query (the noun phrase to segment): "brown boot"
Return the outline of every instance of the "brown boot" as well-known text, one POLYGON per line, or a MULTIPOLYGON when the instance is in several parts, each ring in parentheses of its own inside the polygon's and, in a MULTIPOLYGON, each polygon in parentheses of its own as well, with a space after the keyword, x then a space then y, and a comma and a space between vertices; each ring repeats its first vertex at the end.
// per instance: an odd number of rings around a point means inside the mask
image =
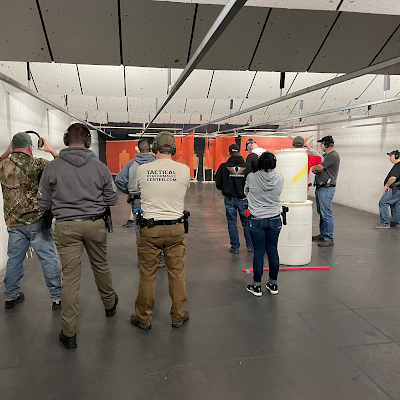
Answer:
POLYGON ((8 301, 5 302, 5 309, 9 309, 13 308, 16 304, 22 302, 24 300, 24 296, 23 292, 19 292, 19 296, 16 299, 8 301))

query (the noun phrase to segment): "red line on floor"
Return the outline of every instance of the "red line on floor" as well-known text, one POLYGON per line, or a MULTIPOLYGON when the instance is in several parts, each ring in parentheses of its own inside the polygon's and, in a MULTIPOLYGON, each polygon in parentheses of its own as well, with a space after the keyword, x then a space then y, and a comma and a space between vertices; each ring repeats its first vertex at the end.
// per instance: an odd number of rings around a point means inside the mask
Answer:
MULTIPOLYGON (((308 267, 281 267, 280 266, 279 271, 289 271, 308 270, 328 270, 331 268, 328 266, 318 266, 310 267, 312 266, 308 267)), ((253 268, 247 269, 243 268, 242 270, 243 272, 247 272, 248 271, 253 272, 253 268)), ((264 271, 269 271, 269 268, 263 268, 264 271)))

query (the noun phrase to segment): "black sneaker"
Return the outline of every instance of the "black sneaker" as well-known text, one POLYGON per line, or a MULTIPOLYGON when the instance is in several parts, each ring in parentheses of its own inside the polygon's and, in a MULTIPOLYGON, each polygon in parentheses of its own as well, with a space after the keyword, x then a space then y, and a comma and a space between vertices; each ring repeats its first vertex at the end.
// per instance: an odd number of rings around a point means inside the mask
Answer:
POLYGON ((61 309, 61 300, 57 301, 53 301, 52 304, 52 310, 56 310, 61 309))
POLYGON ((312 236, 312 241, 321 241, 325 240, 320 236, 322 235, 315 235, 317 236, 312 236))
POLYGON ((334 246, 334 241, 332 240, 324 240, 318 243, 319 248, 320 247, 327 247, 334 246))
POLYGON ((71 337, 67 337, 67 336, 63 334, 63 330, 61 330, 59 334, 59 338, 60 342, 64 345, 66 349, 72 349, 77 347, 76 337, 76 333, 75 335, 71 337))
POLYGON ((251 293, 255 296, 259 297, 262 296, 261 286, 257 286, 253 284, 246 286, 246 290, 251 293))
POLYGON ((128 228, 134 226, 135 223, 134 220, 128 220, 123 226, 123 227, 128 228))
POLYGON ((106 317, 110 317, 114 315, 116 313, 116 309, 118 302, 118 297, 116 292, 114 292, 115 298, 115 302, 112 308, 107 310, 107 309, 105 310, 106 316, 106 317))
POLYGON ((19 296, 16 299, 8 301, 5 301, 5 309, 12 309, 16 304, 21 302, 24 301, 24 297, 25 299, 23 292, 19 292, 19 296))
POLYGON ((138 327, 143 330, 150 330, 151 328, 151 324, 144 324, 140 322, 137 318, 136 314, 132 314, 130 320, 131 324, 138 327))
POLYGON ((173 321, 172 326, 172 327, 177 328, 179 328, 185 323, 189 320, 189 315, 188 311, 185 310, 184 316, 182 320, 178 322, 174 323, 173 321))
POLYGON ((279 285, 275 284, 268 282, 266 285, 266 289, 269 290, 270 293, 274 295, 277 295, 278 293, 278 286, 279 285))
POLYGON ((229 248, 229 252, 233 253, 234 254, 239 254, 239 250, 234 250, 231 248, 229 248))

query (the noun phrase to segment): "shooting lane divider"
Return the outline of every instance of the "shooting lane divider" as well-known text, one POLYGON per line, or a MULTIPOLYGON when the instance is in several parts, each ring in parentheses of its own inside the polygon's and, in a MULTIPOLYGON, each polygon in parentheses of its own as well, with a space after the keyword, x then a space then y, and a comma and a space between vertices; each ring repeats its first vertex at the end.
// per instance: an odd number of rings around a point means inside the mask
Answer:
MULTIPOLYGON (((330 267, 328 266, 310 266, 308 267, 281 267, 280 266, 279 271, 290 271, 309 270, 330 270, 330 267)), ((253 268, 246 269, 244 268, 243 267, 242 272, 246 272, 249 273, 253 272, 253 268)), ((269 268, 263 268, 263 271, 269 271, 269 268)))

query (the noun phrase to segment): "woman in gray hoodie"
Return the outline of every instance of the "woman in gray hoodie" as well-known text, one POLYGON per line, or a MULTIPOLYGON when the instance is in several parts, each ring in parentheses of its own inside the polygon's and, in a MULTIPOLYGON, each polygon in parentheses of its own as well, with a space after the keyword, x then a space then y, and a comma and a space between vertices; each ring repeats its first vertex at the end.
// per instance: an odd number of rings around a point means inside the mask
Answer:
POLYGON ((264 254, 267 253, 269 264, 269 282, 265 285, 271 294, 278 294, 277 276, 279 269, 279 258, 277 249, 278 239, 282 224, 280 214, 280 196, 283 189, 284 179, 282 175, 274 171, 276 164, 276 159, 273 153, 265 152, 260 157, 258 161, 259 171, 248 175, 246 181, 244 191, 247 196, 248 202, 248 208, 250 212, 249 225, 249 230, 254 249, 253 264, 254 282, 246 287, 247 291, 256 296, 262 296, 261 283, 261 278, 263 273, 264 259, 264 254))

